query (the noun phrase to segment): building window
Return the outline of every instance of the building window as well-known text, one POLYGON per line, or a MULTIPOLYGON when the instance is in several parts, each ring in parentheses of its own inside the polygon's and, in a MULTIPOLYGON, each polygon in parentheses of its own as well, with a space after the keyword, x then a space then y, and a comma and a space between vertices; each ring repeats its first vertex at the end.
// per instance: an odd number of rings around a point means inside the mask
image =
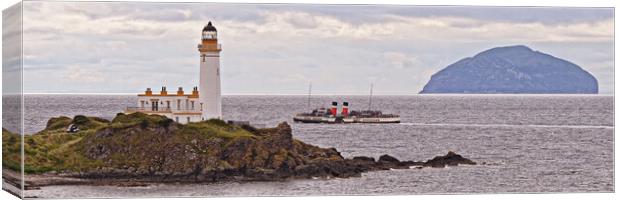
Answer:
POLYGON ((169 110, 170 108, 170 101, 166 101, 167 107, 169 110))
POLYGON ((140 101, 141 105, 141 108, 144 108, 145 103, 144 100, 142 100, 140 101))
POLYGON ((180 110, 181 108, 181 101, 179 98, 177 101, 177 110, 180 110))
POLYGON ((189 108, 189 101, 190 100, 186 99, 185 104, 185 110, 188 110, 189 108))
POLYGON ((191 109, 194 110, 195 109, 194 102, 195 101, 191 101, 191 109))
POLYGON ((187 123, 191 122, 190 121, 190 117, 187 117, 187 123))
POLYGON ((153 102, 151 104, 151 110, 154 111, 158 111, 159 103, 157 100, 153 100, 153 102))
POLYGON ((179 120, 179 117, 175 117, 175 120, 178 124, 179 120))

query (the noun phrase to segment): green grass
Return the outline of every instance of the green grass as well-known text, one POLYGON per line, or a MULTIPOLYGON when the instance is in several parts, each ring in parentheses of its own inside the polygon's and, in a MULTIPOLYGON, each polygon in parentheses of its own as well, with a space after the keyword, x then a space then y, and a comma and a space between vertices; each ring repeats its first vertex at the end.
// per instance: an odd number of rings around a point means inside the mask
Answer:
MULTIPOLYGON (((72 119, 68 117, 59 117, 50 119, 45 129, 33 135, 25 135, 23 139, 25 159, 24 172, 29 173, 42 173, 52 171, 70 171, 77 172, 109 165, 100 160, 86 158, 86 149, 92 146, 101 144, 110 147, 121 147, 132 146, 138 148, 149 148, 155 150, 165 149, 166 147, 156 145, 151 142, 154 136, 161 137, 160 143, 168 145, 191 145, 192 141, 220 138, 227 142, 240 137, 253 138, 258 137, 246 129, 228 124, 221 120, 210 120, 182 125, 162 116, 139 113, 125 114, 119 113, 112 121, 91 117, 77 116, 72 119), (158 136, 154 131, 162 127, 167 129, 174 125, 173 134, 158 136), (97 132, 106 129, 111 129, 114 134, 109 137, 102 138, 97 136, 97 132), (67 133, 66 129, 71 124, 79 125, 80 131, 76 133, 67 133), (126 136, 129 130, 133 130, 134 134, 126 136), (135 133, 135 130, 142 130, 142 132, 135 133)), ((13 170, 20 170, 21 155, 20 136, 3 129, 3 166, 13 170)), ((137 155, 116 153, 111 155, 114 166, 136 166, 141 165, 141 160, 137 155)))
POLYGON ((4 128, 2 131, 2 140, 3 138, 2 148, 3 166, 16 171, 21 171, 21 165, 20 167, 21 159, 21 137, 17 134, 12 133, 4 128))
POLYGON ((217 137, 215 138, 232 139, 238 137, 257 137, 251 133, 244 129, 226 124, 224 125, 207 121, 207 122, 190 123, 181 127, 179 132, 183 134, 200 134, 210 138, 217 137))

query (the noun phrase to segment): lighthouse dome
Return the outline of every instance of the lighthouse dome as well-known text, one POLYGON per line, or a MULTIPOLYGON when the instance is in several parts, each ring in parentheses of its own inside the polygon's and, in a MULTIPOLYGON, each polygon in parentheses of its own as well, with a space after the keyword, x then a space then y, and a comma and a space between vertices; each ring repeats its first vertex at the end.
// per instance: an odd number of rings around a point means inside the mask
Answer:
POLYGON ((212 24, 210 20, 207 25, 203 28, 202 33, 202 40, 216 40, 217 38, 217 31, 216 29, 212 24))
POLYGON ((203 31, 217 31, 215 27, 212 25, 211 21, 209 21, 207 25, 203 28, 203 31))

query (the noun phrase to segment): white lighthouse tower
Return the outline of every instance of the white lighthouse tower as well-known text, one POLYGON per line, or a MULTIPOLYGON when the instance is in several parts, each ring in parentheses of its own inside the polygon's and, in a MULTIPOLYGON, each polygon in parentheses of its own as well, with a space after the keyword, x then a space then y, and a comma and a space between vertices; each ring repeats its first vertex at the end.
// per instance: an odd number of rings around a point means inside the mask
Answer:
POLYGON ((202 117, 204 121, 213 118, 222 119, 221 98, 220 73, 220 56, 221 46, 217 40, 217 31, 210 21, 203 29, 202 32, 201 44, 198 45, 198 49, 200 53, 200 81, 199 85, 200 95, 199 97, 202 110, 202 117))

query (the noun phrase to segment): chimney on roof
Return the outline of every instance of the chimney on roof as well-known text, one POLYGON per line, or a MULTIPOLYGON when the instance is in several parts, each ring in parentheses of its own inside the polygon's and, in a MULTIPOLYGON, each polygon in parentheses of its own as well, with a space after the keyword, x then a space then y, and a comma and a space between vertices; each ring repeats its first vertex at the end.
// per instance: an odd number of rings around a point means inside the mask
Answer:
POLYGON ((199 93, 198 91, 198 87, 197 86, 193 88, 192 95, 194 97, 198 97, 199 93))
POLYGON ((162 86, 162 88, 160 94, 160 95, 165 96, 167 95, 167 91, 165 86, 162 86))
POLYGON ((183 88, 182 87, 178 87, 177 95, 179 96, 183 96, 184 94, 183 88))

